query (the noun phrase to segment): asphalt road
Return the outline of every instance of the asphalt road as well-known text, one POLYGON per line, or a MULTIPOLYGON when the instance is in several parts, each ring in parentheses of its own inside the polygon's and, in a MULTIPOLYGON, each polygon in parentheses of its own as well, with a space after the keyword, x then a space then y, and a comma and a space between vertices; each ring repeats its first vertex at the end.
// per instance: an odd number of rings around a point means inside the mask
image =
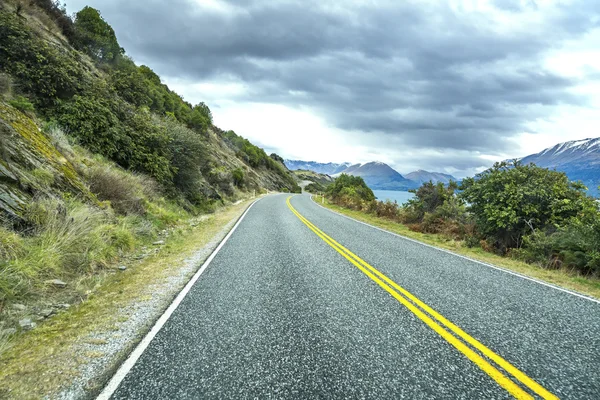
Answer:
POLYGON ((328 236, 318 235, 286 205, 287 195, 273 195, 257 201, 111 396, 115 399, 187 399, 320 398, 499 399, 523 396, 580 399, 600 399, 600 304, 568 293, 377 230, 321 208, 304 195, 291 198, 293 209, 328 236), (327 236, 340 244, 468 334, 466 340, 410 300, 409 308, 358 267, 326 240, 327 236), (496 361, 469 342, 470 338, 483 345, 496 361), (537 393, 523 382, 527 378, 543 389, 537 393), (498 358, 519 372, 512 374, 497 362, 498 358), (506 389, 513 384, 521 393, 506 389))

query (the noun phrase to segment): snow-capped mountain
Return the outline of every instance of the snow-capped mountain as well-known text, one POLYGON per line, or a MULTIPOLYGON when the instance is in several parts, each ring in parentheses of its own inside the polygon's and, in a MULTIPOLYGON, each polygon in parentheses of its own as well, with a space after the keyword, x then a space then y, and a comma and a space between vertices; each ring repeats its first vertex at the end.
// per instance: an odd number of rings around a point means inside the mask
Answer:
POLYGON ((521 159, 524 164, 534 163, 539 166, 558 170, 566 173, 571 180, 581 180, 588 188, 590 194, 597 195, 600 182, 600 138, 592 138, 588 139, 578 140, 560 143, 539 153, 530 155, 521 159))
POLYGON ((457 178, 451 175, 437 172, 430 172, 422 170, 418 170, 405 175, 406 178, 420 185, 426 182, 433 181, 434 183, 441 182, 447 184, 451 181, 457 181, 457 178))
POLYGON ((413 188, 418 185, 403 176, 385 163, 379 162, 370 162, 365 164, 355 164, 335 175, 345 174, 362 177, 370 188, 376 190, 407 190, 413 188))
POLYGON ((340 172, 348 168, 352 164, 348 163, 320 163, 312 161, 290 160, 284 160, 284 163, 289 170, 308 170, 323 174, 332 175, 340 172))
POLYGON ((600 138, 587 139, 571 141, 560 143, 539 153, 527 156, 521 160, 525 163, 534 163, 539 166, 548 167, 553 167, 573 163, 592 163, 595 165, 600 165, 600 138))

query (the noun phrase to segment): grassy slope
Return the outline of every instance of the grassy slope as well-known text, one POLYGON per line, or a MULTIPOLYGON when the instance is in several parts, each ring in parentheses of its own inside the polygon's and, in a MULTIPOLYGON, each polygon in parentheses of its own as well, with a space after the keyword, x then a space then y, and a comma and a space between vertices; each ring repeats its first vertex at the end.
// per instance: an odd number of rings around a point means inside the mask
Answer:
POLYGON ((305 180, 318 183, 326 185, 334 181, 329 175, 317 173, 313 171, 307 170, 295 170, 291 172, 300 180, 305 180))
MULTIPOLYGON (((224 225, 239 217, 251 202, 245 201, 239 204, 221 209, 197 226, 189 224, 170 237, 160 252, 142 261, 125 271, 109 276, 95 293, 78 306, 61 313, 37 329, 17 338, 0 357, 0 398, 13 398, 17 399, 38 398, 56 393, 67 385, 77 376, 79 367, 89 358, 101 357, 102 353, 92 352, 78 355, 77 346, 83 342, 90 344, 89 334, 118 334, 118 324, 124 322, 124 318, 119 312, 133 303, 147 301, 145 292, 147 288, 164 281, 169 277, 175 275, 185 259, 196 250, 209 243, 214 236, 219 234, 224 225)), ((114 360, 115 367, 119 360, 114 360)))
POLYGON ((600 299, 600 280, 583 276, 573 271, 565 270, 551 270, 542 268, 519 261, 489 253, 480 248, 468 248, 461 242, 445 238, 439 235, 414 232, 408 229, 405 225, 358 211, 343 208, 325 200, 324 206, 332 210, 360 221, 368 223, 394 233, 431 245, 448 250, 473 259, 491 264, 571 290, 600 299))

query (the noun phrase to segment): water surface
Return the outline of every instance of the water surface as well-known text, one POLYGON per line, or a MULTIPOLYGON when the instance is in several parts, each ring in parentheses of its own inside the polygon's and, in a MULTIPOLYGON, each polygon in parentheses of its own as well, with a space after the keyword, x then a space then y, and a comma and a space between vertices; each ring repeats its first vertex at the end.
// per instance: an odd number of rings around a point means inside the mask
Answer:
POLYGON ((394 200, 400 205, 405 203, 409 200, 414 197, 414 194, 406 191, 402 191, 380 190, 373 190, 373 194, 374 193, 378 200, 383 201, 389 200, 393 202, 394 200))

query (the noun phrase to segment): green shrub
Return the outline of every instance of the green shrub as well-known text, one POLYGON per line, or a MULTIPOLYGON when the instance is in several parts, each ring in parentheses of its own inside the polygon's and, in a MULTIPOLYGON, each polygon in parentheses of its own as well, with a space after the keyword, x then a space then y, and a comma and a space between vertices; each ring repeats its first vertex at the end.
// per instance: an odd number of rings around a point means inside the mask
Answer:
POLYGON ((35 108, 33 104, 25 97, 22 96, 18 96, 13 99, 9 101, 9 104, 15 108, 23 112, 33 112, 35 108))
POLYGON ((313 182, 307 185, 306 185, 304 190, 308 192, 316 194, 317 193, 321 193, 325 192, 326 188, 322 185, 317 182, 313 182))
POLYGON ((356 209, 361 209, 364 202, 370 202, 375 200, 375 196, 370 188, 367 186, 362 177, 342 174, 327 188, 327 193, 332 199, 336 203, 356 209))
POLYGON ((84 96, 76 95, 70 101, 61 103, 55 112, 57 123, 79 139, 80 143, 93 152, 101 154, 114 159, 119 157, 123 160, 123 155, 119 156, 119 152, 123 149, 133 149, 133 141, 124 134, 121 122, 112 110, 114 104, 109 97, 96 97, 89 95, 84 96))
MULTIPOLYGON (((412 230, 421 232, 439 234, 454 239, 462 239, 474 234, 474 226, 469 222, 469 217, 466 211, 464 202, 455 193, 458 185, 454 182, 450 182, 447 186, 440 182, 434 184, 432 181, 425 183, 416 190, 411 190, 416 195, 400 208, 398 219, 402 222, 410 225, 412 230)), ((475 243, 474 238, 471 243, 475 243)))
POLYGON ((233 181, 235 186, 239 187, 243 186, 244 182, 244 173, 242 169, 241 168, 237 168, 232 171, 232 173, 233 181))
POLYGON ((115 161, 124 168, 131 169, 150 175, 163 184, 168 185, 172 182, 175 167, 171 163, 170 137, 164 127, 156 124, 150 114, 135 109, 127 103, 114 96, 110 97, 96 96, 91 92, 86 96, 74 96, 73 101, 63 102, 56 112, 56 119, 58 123, 78 138, 82 145, 94 152, 104 155, 115 161))
POLYGON ((466 247, 471 248, 477 247, 479 245, 480 239, 474 235, 467 235, 464 239, 464 243, 466 247))
POLYGON ((126 57, 122 57, 117 64, 116 68, 111 71, 110 80, 113 89, 126 101, 139 107, 144 106, 150 107, 153 103, 151 95, 151 88, 150 83, 133 61, 126 57))
POLYGON ((492 240, 503 254, 507 249, 520 247, 523 237, 533 230, 549 232, 566 223, 573 217, 592 212, 595 207, 593 199, 585 195, 583 184, 570 182, 564 173, 553 171, 533 165, 522 165, 519 161, 496 163, 494 167, 472 178, 468 178, 463 181, 460 195, 469 205, 469 210, 474 216, 479 232, 487 239, 492 240))
POLYGON ((26 25, 26 19, 20 18, 12 13, 0 9, 0 59, 10 61, 0 65, 2 72, 9 73, 15 80, 22 92, 33 95, 35 99, 34 103, 42 110, 55 106, 60 99, 67 99, 78 93, 86 82, 84 69, 78 62, 77 58, 70 53, 45 41, 26 25))
POLYGON ((165 118, 161 120, 155 118, 156 123, 161 125, 170 138, 169 142, 167 146, 171 159, 171 163, 175 172, 173 178, 173 182, 176 188, 183 193, 186 199, 195 205, 200 205, 207 200, 203 193, 206 181, 202 171, 210 172, 210 163, 211 159, 208 151, 208 147, 203 138, 193 131, 180 124, 176 120, 165 118))
POLYGON ((530 263, 534 263, 547 268, 557 268, 561 267, 572 268, 586 274, 600 275, 600 213, 594 221, 585 223, 577 218, 572 219, 566 226, 559 228, 556 232, 549 234, 538 230, 524 237, 522 248, 512 250, 511 255, 530 263))
POLYGON ((456 197, 455 192, 458 185, 454 182, 450 182, 447 186, 440 182, 434 184, 431 180, 425 183, 417 189, 410 191, 416 195, 406 203, 403 208, 402 219, 404 223, 417 223, 422 221, 426 213, 433 213, 448 202, 452 202, 447 205, 445 210, 440 210, 439 213, 445 213, 448 215, 435 215, 439 217, 454 218, 458 215, 453 215, 452 208, 455 208, 457 213, 462 204, 456 197))

